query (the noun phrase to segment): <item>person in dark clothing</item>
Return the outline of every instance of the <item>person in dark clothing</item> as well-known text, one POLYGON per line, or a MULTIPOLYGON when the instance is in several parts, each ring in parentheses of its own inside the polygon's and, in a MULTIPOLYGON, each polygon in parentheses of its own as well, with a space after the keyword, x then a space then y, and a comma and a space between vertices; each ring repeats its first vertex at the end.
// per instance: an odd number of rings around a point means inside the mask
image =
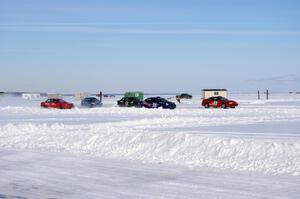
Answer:
POLYGON ((181 101, 181 99, 179 95, 176 95, 176 100, 179 102, 177 103, 181 103, 180 99, 181 101))

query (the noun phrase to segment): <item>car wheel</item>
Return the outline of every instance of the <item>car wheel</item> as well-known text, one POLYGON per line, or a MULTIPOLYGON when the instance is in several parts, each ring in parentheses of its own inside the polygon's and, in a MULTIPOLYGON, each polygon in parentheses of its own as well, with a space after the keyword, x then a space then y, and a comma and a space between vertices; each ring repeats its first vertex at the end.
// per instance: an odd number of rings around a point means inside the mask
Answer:
POLYGON ((223 104, 220 106, 224 109, 228 108, 226 106, 226 105, 227 104, 223 104))
POLYGON ((207 104, 206 103, 204 107, 206 108, 208 108, 211 107, 207 104))

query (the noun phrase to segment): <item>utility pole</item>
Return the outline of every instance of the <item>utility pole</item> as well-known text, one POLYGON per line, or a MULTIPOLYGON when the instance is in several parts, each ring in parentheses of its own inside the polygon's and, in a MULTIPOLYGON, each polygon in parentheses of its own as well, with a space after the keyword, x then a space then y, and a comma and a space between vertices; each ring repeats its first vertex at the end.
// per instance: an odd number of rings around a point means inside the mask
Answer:
POLYGON ((266 93, 266 98, 268 101, 269 97, 269 92, 267 88, 266 93))
POLYGON ((258 96, 258 100, 260 100, 260 91, 258 90, 257 92, 258 96))

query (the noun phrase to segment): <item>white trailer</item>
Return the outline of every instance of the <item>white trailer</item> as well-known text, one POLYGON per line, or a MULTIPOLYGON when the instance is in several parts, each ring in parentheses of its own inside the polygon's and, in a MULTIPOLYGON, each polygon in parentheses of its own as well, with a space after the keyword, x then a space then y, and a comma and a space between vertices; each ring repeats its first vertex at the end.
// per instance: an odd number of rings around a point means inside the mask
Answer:
POLYGON ((41 96, 39 93, 23 93, 22 95, 22 99, 31 100, 40 100, 41 96))
POLYGON ((202 92, 202 98, 205 99, 212 97, 218 96, 222 96, 223 97, 228 98, 228 93, 227 89, 203 89, 202 92))

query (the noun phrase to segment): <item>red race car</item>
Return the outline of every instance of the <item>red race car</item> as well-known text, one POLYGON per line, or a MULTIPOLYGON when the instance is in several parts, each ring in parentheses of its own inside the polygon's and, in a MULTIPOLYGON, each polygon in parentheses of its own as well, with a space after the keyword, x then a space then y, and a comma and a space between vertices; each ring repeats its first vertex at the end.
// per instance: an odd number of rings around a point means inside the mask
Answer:
POLYGON ((225 108, 229 108, 227 107, 234 108, 239 105, 238 104, 236 101, 230 100, 227 99, 221 96, 216 96, 218 97, 211 97, 207 99, 203 99, 202 104, 205 108, 213 107, 218 108, 218 107, 225 108))
POLYGON ((48 108, 53 108, 66 109, 70 109, 74 108, 74 105, 71 103, 65 101, 61 99, 53 98, 55 99, 47 99, 46 101, 41 103, 41 107, 48 108))

